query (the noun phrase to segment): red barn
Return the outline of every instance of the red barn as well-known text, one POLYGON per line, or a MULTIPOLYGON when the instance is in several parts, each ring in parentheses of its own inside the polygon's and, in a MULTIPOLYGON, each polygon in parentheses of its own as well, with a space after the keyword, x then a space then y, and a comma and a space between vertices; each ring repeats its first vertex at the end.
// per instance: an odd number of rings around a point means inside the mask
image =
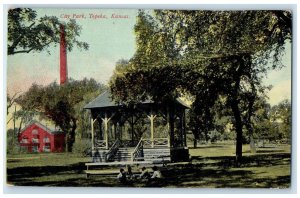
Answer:
POLYGON ((65 149, 65 133, 60 131, 52 130, 40 123, 36 121, 34 121, 28 125, 22 130, 21 131, 18 137, 19 142, 21 147, 28 149, 28 152, 63 152, 65 149))

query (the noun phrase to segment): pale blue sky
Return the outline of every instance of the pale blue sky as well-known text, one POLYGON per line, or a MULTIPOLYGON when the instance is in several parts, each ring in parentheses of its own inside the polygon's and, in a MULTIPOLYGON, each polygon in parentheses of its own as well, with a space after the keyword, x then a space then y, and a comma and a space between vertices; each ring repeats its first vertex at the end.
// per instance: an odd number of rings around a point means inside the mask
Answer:
MULTIPOLYGON (((39 16, 49 15, 56 16, 62 20, 66 20, 62 17, 68 15, 72 18, 74 14, 78 15, 82 14, 86 17, 75 21, 82 26, 82 30, 80 40, 87 42, 90 46, 89 51, 81 51, 76 48, 71 52, 68 52, 67 58, 68 70, 68 76, 74 79, 81 79, 85 77, 97 79, 96 80, 106 84, 113 72, 115 63, 120 59, 128 59, 132 57, 135 51, 135 38, 133 28, 136 21, 137 10, 131 9, 124 10, 120 9, 53 9, 37 9, 39 16), (111 18, 111 14, 128 15, 128 19, 115 19, 111 18), (106 15, 107 19, 91 19, 89 14, 106 15)), ((33 82, 40 84, 47 84, 54 81, 59 82, 59 46, 53 46, 50 48, 51 56, 45 52, 25 54, 20 54, 8 56, 7 75, 7 80, 8 92, 11 94, 24 91, 30 87, 33 82)), ((266 84, 271 84, 275 87, 269 93, 270 98, 269 102, 273 105, 284 99, 291 99, 291 51, 289 45, 283 63, 287 66, 279 71, 273 71, 268 75, 268 79, 264 80, 266 84)))
MULTIPOLYGON (((135 22, 135 17, 138 10, 114 10, 78 9, 74 10, 64 9, 37 9, 39 16, 49 15, 58 16, 62 21, 61 15, 85 14, 86 19, 77 19, 76 22, 82 26, 82 30, 80 40, 87 42, 90 46, 88 51, 81 51, 76 48, 67 54, 68 76, 74 79, 81 79, 85 77, 91 77, 103 83, 107 83, 113 71, 115 63, 121 58, 128 59, 133 56, 135 49, 135 41, 133 29, 135 22), (110 18, 113 13, 121 15, 128 15, 129 19, 114 19, 110 18), (90 19, 89 14, 107 15, 107 19, 90 19)), ((7 74, 9 93, 26 90, 33 82, 40 84, 49 83, 55 81, 59 82, 59 46, 54 46, 50 48, 51 56, 47 52, 24 54, 17 54, 12 56, 8 56, 8 61, 7 74)))

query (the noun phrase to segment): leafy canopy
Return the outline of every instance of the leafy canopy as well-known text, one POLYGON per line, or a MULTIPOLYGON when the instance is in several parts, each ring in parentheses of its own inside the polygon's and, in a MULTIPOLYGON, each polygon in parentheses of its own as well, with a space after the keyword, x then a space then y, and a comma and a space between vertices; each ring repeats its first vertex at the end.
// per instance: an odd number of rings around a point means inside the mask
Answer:
MULTIPOLYGON (((263 93, 265 89, 261 82, 263 76, 271 69, 282 68, 281 57, 285 52, 284 43, 292 40, 291 12, 266 10, 254 11, 208 11, 160 10, 155 10, 153 15, 142 11, 139 13, 137 23, 135 27, 137 49, 135 54, 123 68, 122 72, 116 72, 110 83, 111 90, 116 100, 128 102, 133 101, 137 102, 149 97, 157 101, 167 101, 171 98, 188 93, 194 97, 193 110, 194 123, 203 123, 213 119, 212 109, 221 96, 224 100, 223 105, 231 108, 231 113, 234 118, 234 125, 237 136, 237 160, 242 158, 242 141, 243 117, 248 117, 243 120, 251 120, 254 102, 259 92, 263 93), (242 115, 247 111, 246 116, 242 115), (272 65, 268 64, 271 60, 272 65)), ((246 125, 251 130, 251 125, 246 125)))
POLYGON ((38 19, 36 11, 30 8, 16 8, 8 11, 8 55, 18 54, 19 53, 40 52, 47 49, 51 44, 58 44, 60 41, 60 26, 64 25, 65 29, 65 33, 67 45, 68 50, 71 51, 75 45, 79 48, 87 50, 90 46, 85 42, 79 41, 78 38, 81 32, 81 27, 77 24, 75 20, 70 20, 66 23, 61 21, 55 16, 44 16, 38 19))

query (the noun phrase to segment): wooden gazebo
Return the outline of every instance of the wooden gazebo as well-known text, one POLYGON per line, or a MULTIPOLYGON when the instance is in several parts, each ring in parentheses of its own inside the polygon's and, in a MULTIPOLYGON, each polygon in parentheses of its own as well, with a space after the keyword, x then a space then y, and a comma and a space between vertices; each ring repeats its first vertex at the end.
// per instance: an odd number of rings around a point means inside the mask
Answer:
POLYGON ((92 156, 93 162, 100 162, 107 163, 125 161, 129 162, 142 161, 152 162, 167 161, 186 161, 189 157, 186 140, 185 119, 185 112, 189 107, 181 99, 176 99, 165 104, 157 104, 150 100, 144 101, 134 105, 130 105, 116 104, 111 98, 110 92, 106 91, 85 106, 84 108, 91 110, 91 128, 92 150, 92 156))

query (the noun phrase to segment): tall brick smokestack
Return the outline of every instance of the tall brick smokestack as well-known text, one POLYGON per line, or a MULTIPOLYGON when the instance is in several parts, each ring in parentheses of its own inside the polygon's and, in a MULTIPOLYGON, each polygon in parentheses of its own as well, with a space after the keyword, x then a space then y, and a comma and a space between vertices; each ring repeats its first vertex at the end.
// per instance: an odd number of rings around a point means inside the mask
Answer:
POLYGON ((60 83, 61 85, 65 83, 67 80, 67 75, 68 77, 67 70, 67 45, 65 37, 65 29, 63 25, 60 25, 60 83))

